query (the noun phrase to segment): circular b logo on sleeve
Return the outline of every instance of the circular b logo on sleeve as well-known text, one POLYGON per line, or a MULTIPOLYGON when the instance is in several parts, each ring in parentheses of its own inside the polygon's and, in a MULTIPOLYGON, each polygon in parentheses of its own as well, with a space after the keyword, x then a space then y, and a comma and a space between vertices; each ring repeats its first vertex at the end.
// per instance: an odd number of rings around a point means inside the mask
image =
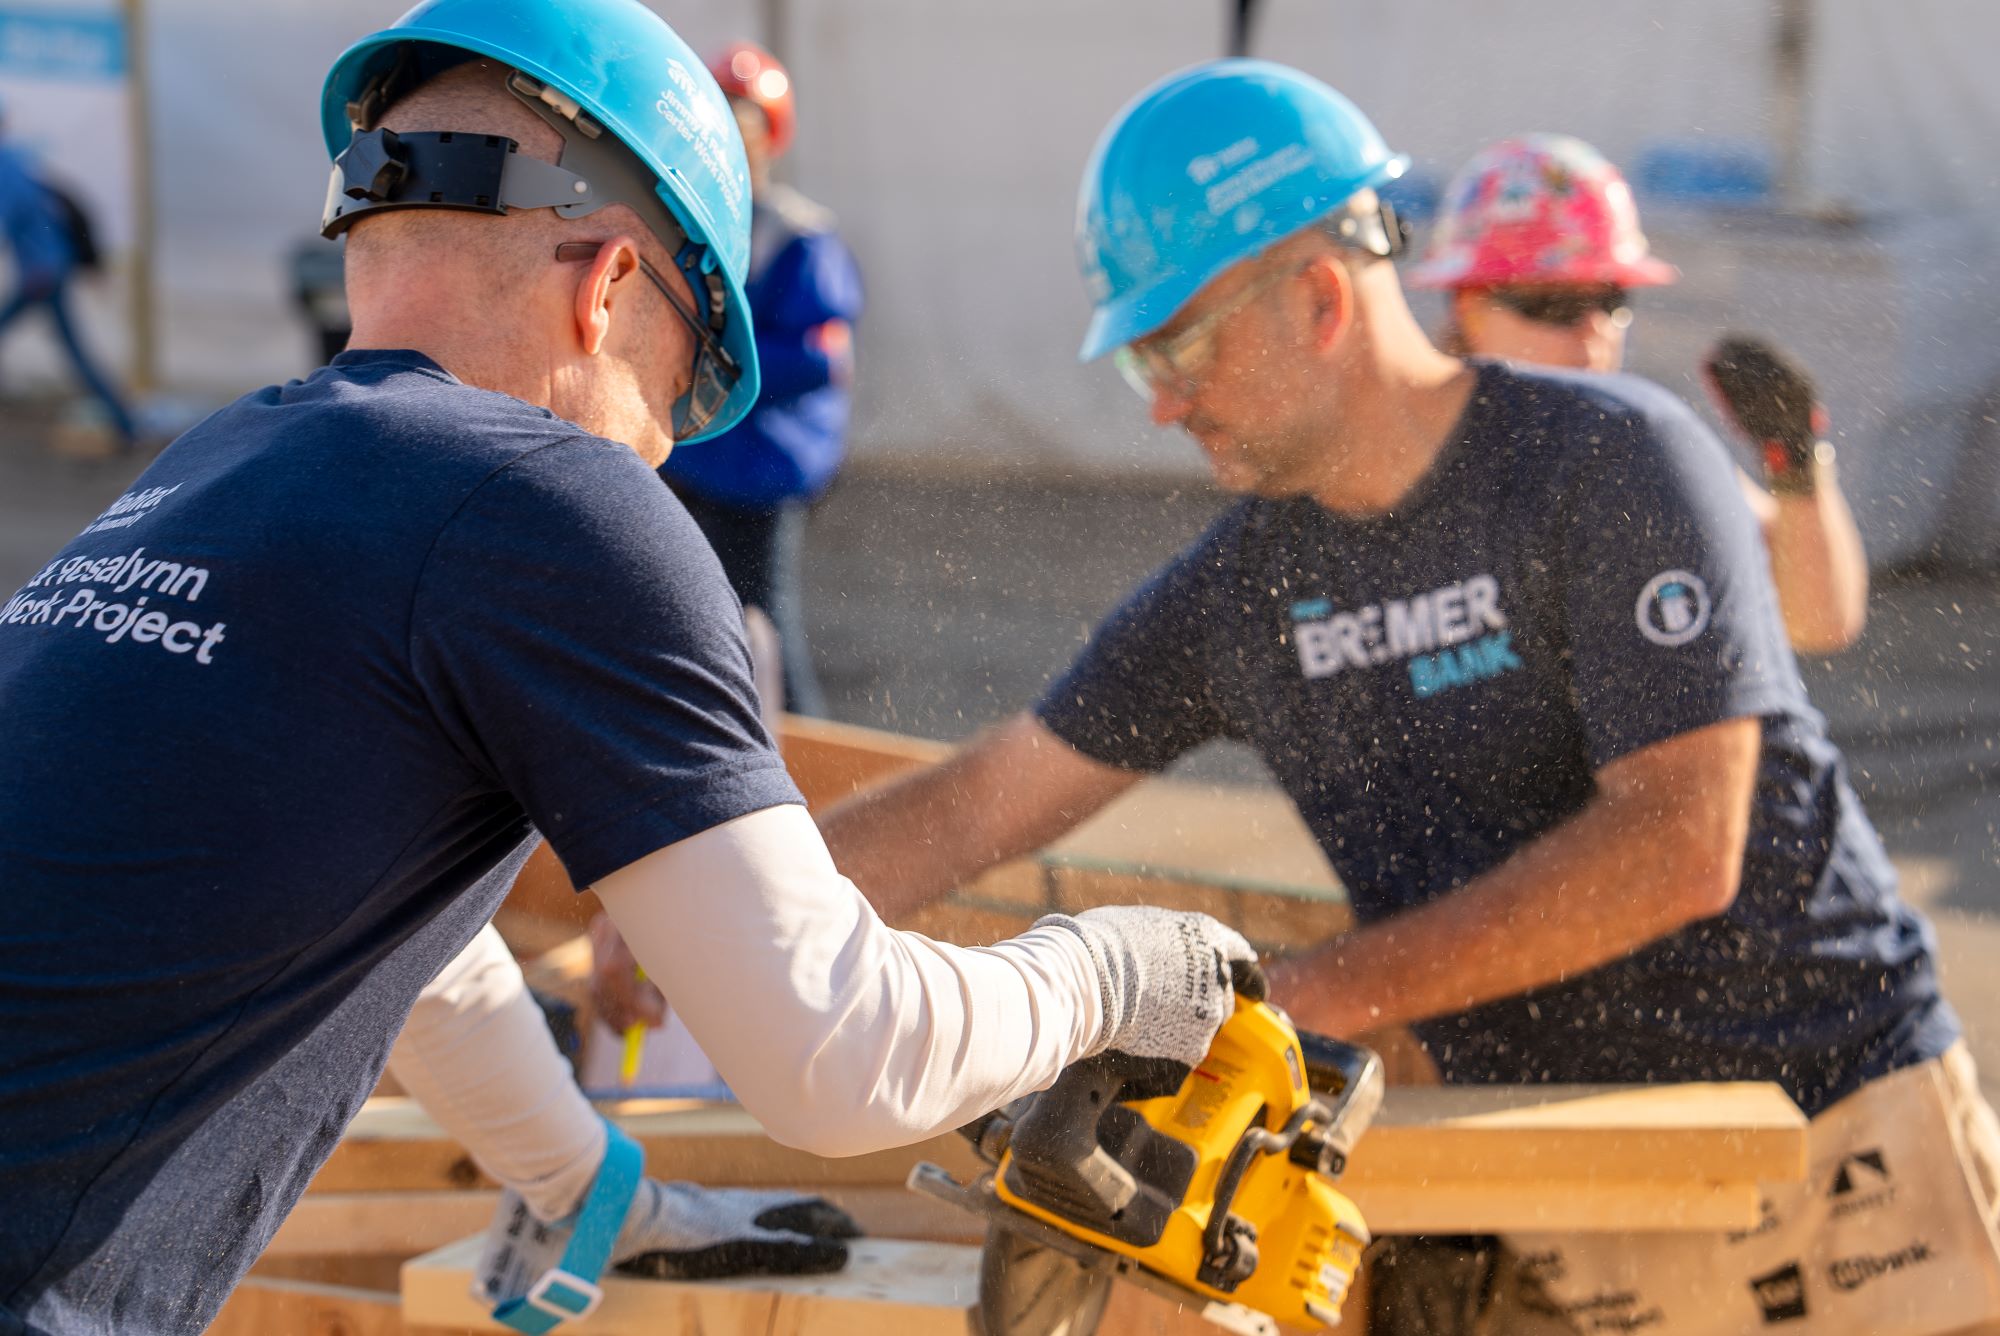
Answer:
POLYGON ((1708 627, 1711 610, 1710 598, 1704 582, 1693 573, 1677 569, 1664 571, 1652 578, 1641 592, 1635 608, 1637 627, 1648 641, 1666 647, 1676 647, 1692 641, 1708 627))

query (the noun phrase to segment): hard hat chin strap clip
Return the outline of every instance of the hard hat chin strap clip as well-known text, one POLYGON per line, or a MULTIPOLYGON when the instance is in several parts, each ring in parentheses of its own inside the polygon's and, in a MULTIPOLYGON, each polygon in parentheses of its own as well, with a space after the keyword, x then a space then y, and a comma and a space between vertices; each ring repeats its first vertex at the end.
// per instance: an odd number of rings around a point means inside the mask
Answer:
POLYGON ((616 200, 609 181, 599 182, 543 160, 519 154, 516 141, 502 136, 462 132, 396 132, 385 128, 357 132, 334 163, 322 218, 322 236, 332 238, 369 213, 416 208, 439 208, 502 216, 515 209, 557 208, 567 216, 584 215, 616 200))
POLYGON ((345 109, 350 126, 357 131, 373 129, 386 109, 419 82, 417 44, 405 42, 397 44, 393 60, 389 67, 368 80, 356 98, 347 102, 345 109))
POLYGON ((1387 200, 1377 197, 1371 205, 1349 205, 1337 210, 1320 224, 1321 228, 1342 245, 1382 258, 1394 258, 1407 250, 1411 236, 1411 226, 1398 216, 1394 208, 1387 200))

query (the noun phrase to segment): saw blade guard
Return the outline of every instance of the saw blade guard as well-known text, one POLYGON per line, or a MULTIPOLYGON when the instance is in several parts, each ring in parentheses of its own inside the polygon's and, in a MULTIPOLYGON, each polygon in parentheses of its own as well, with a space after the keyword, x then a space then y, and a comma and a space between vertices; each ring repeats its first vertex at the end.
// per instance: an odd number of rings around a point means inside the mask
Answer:
POLYGON ((1072 1066, 1017 1119, 1002 1139, 992 1190, 1000 1201, 1207 1298, 1235 1303, 1306 1330, 1334 1323, 1368 1232, 1359 1211, 1331 1182, 1381 1100, 1381 1063, 1367 1050, 1328 1041, 1315 1045, 1310 1060, 1283 1012, 1242 994, 1196 1070, 1109 1054, 1072 1066))

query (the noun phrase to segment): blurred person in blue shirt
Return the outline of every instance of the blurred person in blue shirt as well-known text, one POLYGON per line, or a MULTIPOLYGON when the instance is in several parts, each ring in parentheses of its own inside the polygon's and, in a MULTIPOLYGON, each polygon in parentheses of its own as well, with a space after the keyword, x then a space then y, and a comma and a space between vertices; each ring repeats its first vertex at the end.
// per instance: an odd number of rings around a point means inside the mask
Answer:
POLYGON ((743 604, 764 608, 778 628, 782 649, 785 704, 801 714, 825 714, 823 693, 811 663, 805 636, 800 567, 807 506, 828 488, 843 458, 853 370, 852 326, 864 306, 861 279, 852 254, 836 234, 834 217, 824 207, 770 178, 771 165, 789 148, 796 122, 792 80, 773 55, 750 43, 737 43, 722 51, 709 66, 736 113, 751 171, 754 210, 748 292, 763 375, 763 394, 748 417, 728 433, 700 447, 675 452, 661 471, 709 540, 743 604))
POLYGON ((33 308, 46 309, 78 379, 103 408, 122 448, 130 450, 136 440, 133 421, 119 394, 83 346, 69 302, 69 287, 84 264, 67 205, 42 178, 28 152, 7 138, 4 111, 0 111, 0 228, 11 247, 16 270, 14 291, 0 310, 0 334, 33 308))

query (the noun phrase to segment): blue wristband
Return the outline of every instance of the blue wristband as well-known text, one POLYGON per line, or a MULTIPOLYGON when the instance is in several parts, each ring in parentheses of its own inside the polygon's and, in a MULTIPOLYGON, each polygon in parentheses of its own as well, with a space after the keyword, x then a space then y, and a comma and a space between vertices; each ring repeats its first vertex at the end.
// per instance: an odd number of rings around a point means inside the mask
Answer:
POLYGON ((567 1320, 589 1316, 602 1301, 603 1293, 597 1281, 610 1261, 611 1254, 641 1180, 644 1153, 637 1143, 606 1120, 607 1140, 604 1157, 590 1190, 574 1219, 571 1236, 558 1266, 544 1273, 525 1295, 500 1303, 493 1312, 494 1319, 526 1336, 543 1336, 567 1320))

